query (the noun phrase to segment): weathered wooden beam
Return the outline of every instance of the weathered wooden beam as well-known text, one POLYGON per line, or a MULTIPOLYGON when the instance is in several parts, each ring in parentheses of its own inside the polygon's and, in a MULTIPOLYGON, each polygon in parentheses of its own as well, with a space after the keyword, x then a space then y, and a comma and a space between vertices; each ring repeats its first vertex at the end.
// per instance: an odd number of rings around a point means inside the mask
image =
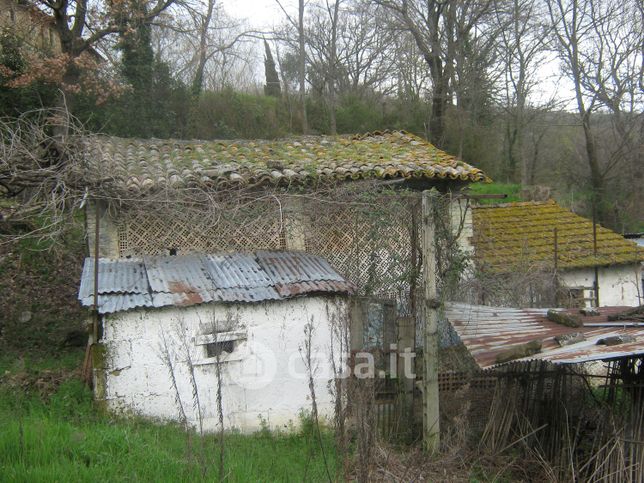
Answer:
POLYGON ((438 314, 436 272, 435 219, 437 191, 433 189, 422 193, 422 229, 421 247, 423 270, 424 293, 423 308, 423 316, 425 323, 423 360, 424 364, 423 387, 423 441, 425 450, 431 453, 437 453, 440 442, 439 407, 438 361, 438 314))
POLYGON ((415 342, 415 317, 401 317, 397 319, 397 362, 398 392, 397 403, 399 414, 399 420, 401 424, 400 431, 400 435, 406 439, 411 439, 413 424, 413 414, 414 368, 414 361, 413 354, 415 342))
POLYGON ((364 309, 364 305, 360 297, 352 297, 350 305, 350 349, 354 353, 363 349, 364 347, 364 334, 366 319, 366 315, 364 309))

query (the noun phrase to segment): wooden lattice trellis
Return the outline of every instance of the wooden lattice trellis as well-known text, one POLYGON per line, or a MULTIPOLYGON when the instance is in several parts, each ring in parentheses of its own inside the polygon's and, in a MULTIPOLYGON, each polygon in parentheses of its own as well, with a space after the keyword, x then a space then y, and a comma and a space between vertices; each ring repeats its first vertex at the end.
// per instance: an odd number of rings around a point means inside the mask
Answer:
POLYGON ((418 260, 413 248, 414 234, 412 219, 412 210, 414 205, 404 200, 382 200, 369 206, 340 204, 331 207, 310 202, 307 208, 308 218, 307 229, 305 234, 307 251, 323 256, 342 273, 357 284, 364 294, 372 294, 403 301, 409 294, 411 280, 417 273, 418 260))
POLYGON ((119 253, 121 257, 128 256, 166 254, 175 249, 178 254, 194 252, 211 253, 229 251, 276 250, 285 249, 284 230, 284 220, 277 205, 265 202, 258 202, 246 208, 229 212, 214 212, 195 210, 173 210, 171 217, 163 213, 140 211, 130 211, 120 219, 118 228, 119 234, 119 253))
POLYGON ((119 253, 120 257, 176 253, 268 250, 299 249, 325 257, 337 270, 356 284, 362 293, 397 299, 403 306, 413 286, 411 282, 418 272, 418 262, 412 241, 416 235, 413 226, 413 209, 418 206, 410 198, 387 198, 367 203, 335 202, 310 200, 293 205, 264 199, 236 209, 212 211, 189 209, 176 209, 166 212, 143 210, 132 210, 119 214, 119 253), (286 233, 295 226, 301 233, 301 246, 289 246, 286 233))

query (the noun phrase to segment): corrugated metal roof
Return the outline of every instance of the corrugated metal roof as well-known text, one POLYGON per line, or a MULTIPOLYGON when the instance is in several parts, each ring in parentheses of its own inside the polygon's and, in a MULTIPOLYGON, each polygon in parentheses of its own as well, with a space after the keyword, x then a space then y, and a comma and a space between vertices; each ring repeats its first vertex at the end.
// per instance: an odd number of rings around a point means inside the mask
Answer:
POLYGON ((277 283, 286 284, 302 282, 321 281, 344 281, 343 277, 337 273, 325 259, 320 257, 305 253, 298 253, 295 257, 292 253, 286 252, 269 252, 263 251, 257 253, 257 260, 263 270, 268 273, 272 280, 277 283))
MULTIPOLYGON (((355 287, 335 271, 326 260, 310 254, 295 252, 260 252, 247 254, 199 255, 145 257, 141 259, 99 259, 99 312, 104 314, 118 312, 140 307, 187 306, 209 302, 256 302, 284 299, 309 293, 352 293, 355 287)), ((94 259, 86 258, 79 291, 79 299, 84 306, 94 306, 94 259)))
POLYGON ((567 364, 609 359, 644 354, 644 328, 635 321, 623 320, 617 326, 615 321, 609 321, 607 316, 617 314, 627 309, 626 307, 608 307, 598 309, 601 315, 593 316, 582 316, 577 309, 567 309, 566 313, 574 313, 580 317, 584 326, 577 329, 557 324, 547 319, 547 309, 518 309, 461 304, 452 303, 446 306, 445 315, 479 366, 484 369, 497 365, 497 357, 507 351, 532 341, 539 340, 542 345, 539 353, 516 360, 531 360, 538 359, 547 360, 557 364, 567 364), (635 341, 613 346, 597 345, 598 340, 616 335, 628 335, 634 337, 635 341), (555 340, 555 337, 574 333, 579 331, 586 337, 584 341, 561 347, 555 340))
POLYGON ((203 261, 199 255, 186 255, 184 256, 148 256, 144 257, 144 261, 150 288, 152 293, 199 293, 209 291, 215 288, 203 261))
MULTIPOLYGON (((210 255, 205 256, 206 260, 206 265, 212 279, 217 281, 218 288, 225 289, 246 287, 244 288, 266 287, 272 285, 272 280, 262 268, 256 259, 260 255, 237 253, 232 254, 210 255)), ((292 257, 292 254, 287 254, 292 257)))
MULTIPOLYGON (((125 259, 121 260, 99 259, 99 281, 100 293, 127 293, 140 294, 148 292, 148 283, 142 259, 125 259)), ((79 293, 79 298, 85 298, 93 295, 94 291, 94 263, 85 263, 81 279, 81 283, 79 293)))

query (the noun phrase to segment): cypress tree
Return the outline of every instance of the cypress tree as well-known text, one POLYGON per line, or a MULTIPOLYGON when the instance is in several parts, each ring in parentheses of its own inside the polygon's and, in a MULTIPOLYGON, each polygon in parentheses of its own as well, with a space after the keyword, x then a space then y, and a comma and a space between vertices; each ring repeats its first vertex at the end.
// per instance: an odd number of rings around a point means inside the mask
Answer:
POLYGON ((265 55, 264 63, 265 65, 265 70, 266 84, 264 88, 265 95, 279 98, 281 95, 281 89, 279 77, 276 68, 275 62, 272 55, 268 42, 264 39, 265 55))

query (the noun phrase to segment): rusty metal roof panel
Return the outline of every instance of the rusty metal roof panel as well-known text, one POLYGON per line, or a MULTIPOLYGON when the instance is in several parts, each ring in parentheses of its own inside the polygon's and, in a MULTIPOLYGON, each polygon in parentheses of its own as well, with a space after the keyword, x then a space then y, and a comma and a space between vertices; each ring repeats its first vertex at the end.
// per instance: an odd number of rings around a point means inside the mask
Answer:
POLYGON ((301 282, 324 281, 336 281, 341 282, 346 280, 335 271, 328 261, 321 257, 302 252, 270 252, 262 251, 257 253, 257 259, 259 264, 271 278, 274 283, 287 284, 301 282))
MULTIPOLYGON (((142 259, 99 259, 99 281, 100 293, 124 293, 141 294, 148 293, 149 288, 145 271, 142 259)), ((85 298, 94 294, 94 262, 89 263, 89 257, 84 264, 79 293, 79 298, 85 298)))
POLYGON ((271 287, 236 288, 232 289, 217 289, 216 294, 216 300, 223 302, 244 302, 249 303, 289 298, 278 293, 275 288, 271 286, 271 287))
MULTIPOLYGON (((111 313, 143 307, 189 306, 209 302, 239 302, 248 303, 284 299, 310 293, 352 293, 354 286, 338 274, 324 259, 300 253, 292 254, 281 252, 261 252, 256 254, 199 255, 146 257, 138 259, 99 260, 99 313, 111 313)), ((85 262, 78 298, 83 306, 92 307, 94 302, 93 293, 94 260, 89 258, 85 262)))
POLYGON ((214 290, 215 288, 201 257, 198 255, 187 255, 183 256, 152 256, 144 257, 145 267, 150 285, 151 291, 157 293, 200 293, 214 290))
MULTIPOLYGON (((447 305, 445 315, 480 367, 485 369, 497 366, 497 355, 532 341, 538 340, 542 342, 541 352, 518 360, 531 360, 538 359, 547 360, 557 364, 566 364, 608 359, 640 354, 644 353, 644 327, 634 326, 632 321, 625 320, 616 326, 608 317, 624 311, 626 307, 611 307, 599 308, 599 316, 580 316, 583 326, 579 328, 572 328, 557 324, 547 319, 547 309, 517 309, 452 303, 447 305), (628 335, 634 337, 636 341, 613 346, 597 345, 597 340, 618 335, 628 335), (585 341, 562 347, 555 341, 555 337, 570 334, 576 332, 584 333, 585 341)), ((579 312, 573 308, 567 312, 579 312)))
POLYGON ((632 330, 622 329, 620 330, 608 330, 586 333, 586 341, 577 343, 572 345, 550 350, 546 357, 539 357, 557 364, 571 364, 601 360, 605 360, 639 355, 644 353, 644 329, 632 330), (603 338, 625 334, 629 335, 635 338, 634 342, 625 343, 613 346, 605 345, 597 345, 598 340, 603 338))
POLYGON ((272 281, 267 274, 258 263, 254 254, 232 253, 233 254, 210 255, 204 255, 205 265, 212 280, 217 288, 223 289, 240 288, 268 287, 272 285, 272 281))
POLYGON ((275 288, 280 296, 284 298, 292 297, 305 294, 326 292, 349 293, 354 293, 354 287, 351 283, 344 281, 315 281, 313 282, 303 282, 287 284, 276 284, 275 288))

